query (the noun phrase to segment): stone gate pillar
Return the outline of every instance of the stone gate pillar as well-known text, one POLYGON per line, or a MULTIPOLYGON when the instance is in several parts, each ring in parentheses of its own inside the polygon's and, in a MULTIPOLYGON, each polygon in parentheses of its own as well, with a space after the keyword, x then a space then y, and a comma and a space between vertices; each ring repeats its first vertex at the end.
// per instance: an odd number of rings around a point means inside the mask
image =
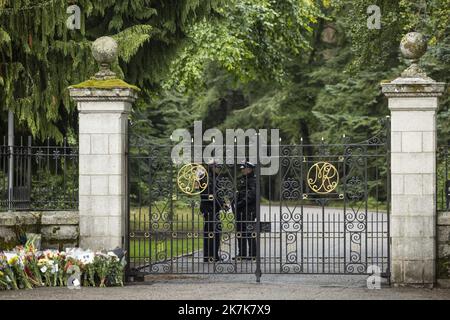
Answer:
POLYGON ((116 78, 115 74, 109 69, 109 65, 117 58, 117 43, 111 37, 101 37, 94 42, 92 49, 94 57, 100 64, 100 71, 91 79, 79 84, 69 87, 71 97, 76 101, 79 114, 79 203, 80 225, 80 246, 84 248, 96 249, 111 249, 124 246, 124 224, 126 212, 126 175, 127 171, 125 154, 127 146, 128 115, 137 96, 138 88, 116 78))
POLYGON ((391 280, 394 285, 408 285, 433 286, 435 281, 436 251, 436 118, 438 98, 444 92, 444 83, 437 83, 426 75, 418 66, 418 60, 426 51, 426 42, 420 33, 409 33, 402 40, 400 48, 405 58, 413 60, 411 66, 404 71, 400 77, 390 82, 382 83, 382 91, 388 98, 388 105, 391 112, 391 203, 392 207, 390 221, 391 247, 391 280))

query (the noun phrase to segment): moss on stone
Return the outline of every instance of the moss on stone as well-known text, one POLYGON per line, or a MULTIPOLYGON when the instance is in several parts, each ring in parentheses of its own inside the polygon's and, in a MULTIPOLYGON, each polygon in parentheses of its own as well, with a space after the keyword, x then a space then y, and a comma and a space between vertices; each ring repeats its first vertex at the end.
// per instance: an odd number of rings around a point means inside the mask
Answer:
POLYGON ((123 88, 127 88, 132 89, 137 91, 141 91, 138 87, 127 83, 124 81, 120 79, 116 79, 100 80, 91 79, 75 85, 70 86, 70 88, 81 88, 79 89, 86 88, 107 89, 123 88))
POLYGON ((438 277, 442 279, 449 279, 450 277, 450 255, 442 257, 440 257, 438 259, 438 277))
POLYGON ((7 240, 0 238, 0 250, 11 250, 16 247, 16 246, 20 244, 16 239, 7 240))

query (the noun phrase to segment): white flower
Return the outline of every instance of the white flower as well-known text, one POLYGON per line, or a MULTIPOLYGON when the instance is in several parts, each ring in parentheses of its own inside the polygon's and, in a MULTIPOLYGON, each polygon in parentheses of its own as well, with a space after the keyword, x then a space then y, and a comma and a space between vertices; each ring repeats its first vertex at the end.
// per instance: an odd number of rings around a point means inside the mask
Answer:
POLYGON ((5 257, 6 255, 7 260, 9 260, 16 257, 19 257, 16 253, 12 252, 4 252, 5 257))
POLYGON ((51 271, 51 273, 57 273, 58 271, 58 264, 54 265, 53 264, 51 271))
POLYGON ((45 273, 47 271, 47 267, 45 266, 44 266, 39 270, 43 273, 45 273))

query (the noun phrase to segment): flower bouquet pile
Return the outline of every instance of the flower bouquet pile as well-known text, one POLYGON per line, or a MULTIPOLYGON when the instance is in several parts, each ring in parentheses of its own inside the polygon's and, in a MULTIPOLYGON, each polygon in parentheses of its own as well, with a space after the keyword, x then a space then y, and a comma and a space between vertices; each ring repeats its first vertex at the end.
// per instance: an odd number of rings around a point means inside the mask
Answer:
POLYGON ((31 242, 23 246, 18 246, 13 251, 5 252, 0 252, 0 290, 30 289, 34 287, 47 286, 97 286, 101 287, 112 286, 123 286, 124 271, 126 262, 125 257, 125 252, 119 248, 112 251, 100 251, 96 252, 89 250, 83 250, 79 248, 66 249, 66 251, 51 250, 37 251, 31 242))
POLYGON ((38 255, 38 259, 37 264, 44 280, 46 286, 64 286, 65 284, 64 276, 65 276, 64 270, 66 261, 65 260, 65 252, 61 252, 53 250, 46 250, 38 255))

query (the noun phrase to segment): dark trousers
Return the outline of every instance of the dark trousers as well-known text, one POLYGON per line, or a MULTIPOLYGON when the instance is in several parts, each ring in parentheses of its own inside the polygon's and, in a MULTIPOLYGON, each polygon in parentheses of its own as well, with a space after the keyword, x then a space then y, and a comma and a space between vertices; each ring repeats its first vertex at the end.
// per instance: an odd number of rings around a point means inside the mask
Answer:
POLYGON ((255 225, 255 214, 251 212, 246 214, 247 213, 238 210, 236 217, 236 228, 238 233, 241 235, 237 237, 238 245, 238 252, 237 256, 246 257, 248 252, 248 257, 256 257, 256 253, 257 243, 255 235, 256 234, 255 225))
POLYGON ((221 224, 219 212, 214 212, 214 208, 204 208, 202 213, 204 218, 204 235, 203 246, 204 252, 203 252, 205 260, 214 259, 219 259, 219 253, 221 237, 222 226, 221 224))

